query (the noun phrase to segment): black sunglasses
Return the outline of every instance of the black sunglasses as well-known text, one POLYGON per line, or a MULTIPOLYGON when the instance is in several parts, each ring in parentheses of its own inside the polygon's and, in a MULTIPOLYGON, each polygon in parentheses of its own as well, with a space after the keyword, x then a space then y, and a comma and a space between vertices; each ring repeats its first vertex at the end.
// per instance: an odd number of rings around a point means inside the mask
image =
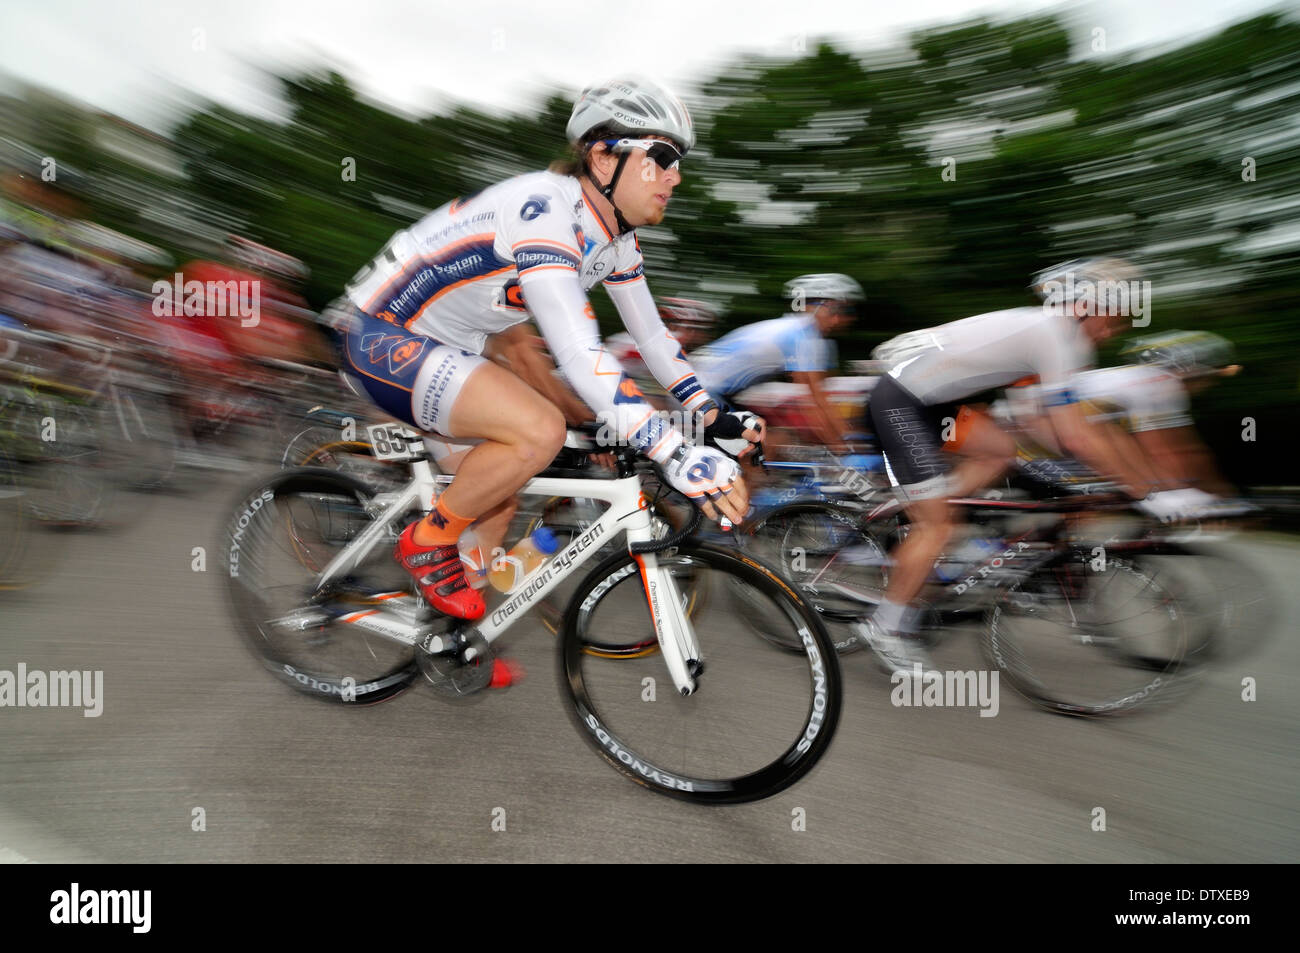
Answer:
POLYGON ((664 171, 675 169, 684 155, 675 145, 670 142, 653 139, 619 139, 603 141, 614 152, 626 151, 633 148, 640 149, 664 171))

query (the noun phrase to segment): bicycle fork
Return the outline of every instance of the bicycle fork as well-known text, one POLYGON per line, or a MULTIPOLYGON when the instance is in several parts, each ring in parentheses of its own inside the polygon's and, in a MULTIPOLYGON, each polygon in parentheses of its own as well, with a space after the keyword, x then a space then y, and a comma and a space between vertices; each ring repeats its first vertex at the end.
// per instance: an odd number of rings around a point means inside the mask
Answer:
POLYGON ((656 554, 639 554, 634 557, 639 567, 652 620, 662 655, 679 695, 686 696, 693 694, 698 686, 697 680, 703 669, 703 655, 693 626, 687 614, 683 596, 672 573, 659 564, 656 554))

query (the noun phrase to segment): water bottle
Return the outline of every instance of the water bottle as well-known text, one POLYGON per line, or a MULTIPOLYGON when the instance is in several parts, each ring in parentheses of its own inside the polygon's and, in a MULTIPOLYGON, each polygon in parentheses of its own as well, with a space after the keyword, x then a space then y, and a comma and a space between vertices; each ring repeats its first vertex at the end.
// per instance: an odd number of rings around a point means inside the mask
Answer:
POLYGON ((484 589, 488 584, 488 556, 483 553, 480 542, 472 526, 465 529, 458 541, 461 562, 463 564, 468 584, 475 589, 484 589))
POLYGON ((558 550, 558 542, 553 533, 544 527, 539 527, 533 534, 517 543, 508 554, 498 560, 493 560, 493 565, 488 578, 493 587, 502 592, 509 593, 532 571, 558 550))

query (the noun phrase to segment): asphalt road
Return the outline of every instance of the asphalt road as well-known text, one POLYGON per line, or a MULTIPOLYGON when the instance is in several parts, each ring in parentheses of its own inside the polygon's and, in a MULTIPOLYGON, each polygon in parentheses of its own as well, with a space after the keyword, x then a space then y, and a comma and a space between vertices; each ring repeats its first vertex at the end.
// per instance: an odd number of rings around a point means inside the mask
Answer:
MULTIPOLYGON (((227 621, 216 548, 237 477, 201 474, 192 495, 152 494, 136 523, 115 531, 73 534, 52 574, 33 590, 0 594, 0 670, 103 670, 103 713, 88 719, 79 708, 0 708, 0 860, 51 862, 503 861, 1252 862, 1300 860, 1296 724, 1300 724, 1300 648, 1295 637, 1300 550, 1284 536, 1260 535, 1232 548, 1271 581, 1277 601, 1264 628, 1236 634, 1243 644, 1175 705, 1111 721, 1076 721, 1040 712, 1004 686, 998 716, 982 719, 975 708, 902 708, 890 704, 891 685, 862 653, 844 659, 845 708, 836 739, 823 763, 803 782, 766 802, 706 809, 644 792, 606 767, 574 732, 558 688, 553 636, 531 621, 514 629, 509 650, 529 671, 526 681, 472 706, 451 708, 418 690, 369 709, 329 706, 294 693, 262 672, 227 621), (194 546, 207 547, 207 572, 191 570, 194 546), (1244 677, 1256 679, 1256 701, 1242 700, 1244 677), (1094 830, 1097 807, 1105 810, 1105 830, 1094 830)), ((945 642, 935 660, 945 668, 981 668, 974 640, 945 642)))

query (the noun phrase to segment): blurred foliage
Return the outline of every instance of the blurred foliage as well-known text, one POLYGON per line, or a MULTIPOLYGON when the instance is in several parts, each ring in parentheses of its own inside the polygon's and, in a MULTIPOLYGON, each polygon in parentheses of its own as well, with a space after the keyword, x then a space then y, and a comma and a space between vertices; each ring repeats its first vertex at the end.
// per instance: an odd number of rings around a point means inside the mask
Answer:
MULTIPOLYGON (((869 296, 868 316, 839 343, 841 360, 865 357, 871 346, 900 331, 1028 302, 1023 286, 1037 268, 1071 257, 1115 252, 1138 260, 1155 287, 1150 331, 1186 327, 1214 329, 1234 340, 1247 371, 1197 401, 1216 429, 1230 435, 1242 415, 1288 422, 1300 385, 1300 234, 1293 211, 1300 198, 1300 23, 1271 14, 1233 25, 1214 36, 1169 51, 1119 55, 1075 49, 1063 21, 1045 16, 998 24, 982 20, 917 32, 904 47, 862 59, 825 42, 796 59, 745 58, 703 83, 693 103, 700 139, 663 225, 641 234, 655 293, 706 297, 725 307, 728 327, 779 315, 781 284, 808 271, 841 271, 860 279, 869 296), (1242 178, 1245 159, 1254 161, 1255 181, 1242 178)), ((393 232, 428 210, 506 176, 542 167, 565 151, 562 135, 571 104, 560 96, 517 114, 499 115, 464 106, 419 120, 364 102, 343 77, 333 72, 283 80, 288 121, 270 123, 215 106, 189 115, 173 133, 188 178, 172 182, 207 218, 302 258, 313 272, 307 295, 317 307, 328 301, 393 232), (355 182, 341 175, 346 158, 355 160, 355 182)), ((109 225, 156 242, 130 208, 90 199, 97 217, 109 225)), ((64 122, 60 135, 93 154, 72 124, 64 122)), ((616 327, 611 307, 597 296, 606 332, 616 327)), ((87 158, 89 175, 104 167, 87 158)))

